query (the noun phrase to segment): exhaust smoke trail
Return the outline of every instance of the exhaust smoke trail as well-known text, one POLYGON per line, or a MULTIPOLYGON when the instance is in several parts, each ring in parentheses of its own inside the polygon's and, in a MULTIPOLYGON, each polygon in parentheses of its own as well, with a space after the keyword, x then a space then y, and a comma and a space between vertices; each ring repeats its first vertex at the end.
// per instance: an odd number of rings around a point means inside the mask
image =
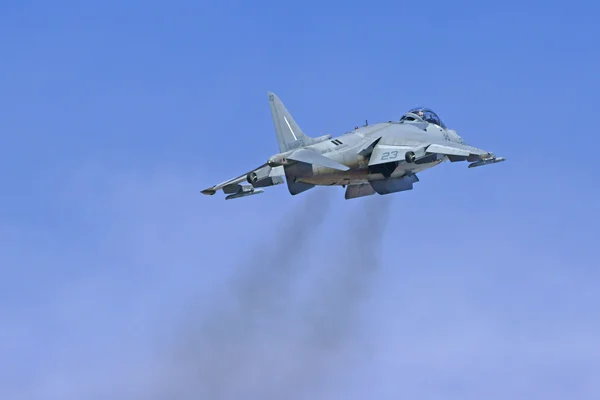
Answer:
POLYGON ((259 244, 257 249, 238 268, 223 297, 215 300, 209 313, 200 316, 201 320, 186 333, 181 355, 177 361, 177 368, 183 368, 188 380, 184 379, 183 386, 189 386, 190 395, 206 392, 207 397, 217 400, 236 396, 231 392, 232 388, 245 385, 240 380, 247 376, 256 358, 261 338, 269 338, 273 329, 272 325, 280 324, 286 310, 286 304, 296 276, 302 266, 306 249, 312 234, 320 225, 329 209, 331 192, 317 190, 307 194, 305 201, 296 209, 290 211, 284 218, 284 222, 275 230, 277 237, 259 244))
POLYGON ((208 398, 216 400, 247 398, 268 399, 292 399, 318 395, 335 370, 329 370, 343 354, 343 345, 351 339, 356 329, 352 322, 358 317, 358 308, 367 293, 379 265, 378 249, 388 216, 390 199, 383 197, 359 204, 360 212, 335 242, 346 250, 340 253, 327 265, 322 258, 311 266, 307 256, 310 239, 323 221, 329 209, 329 192, 308 193, 306 201, 288 215, 275 240, 261 246, 238 270, 224 298, 216 299, 210 306, 210 313, 204 313, 194 327, 186 329, 183 345, 167 380, 169 397, 186 398, 208 398), (325 282, 318 284, 311 283, 313 290, 308 297, 300 299, 292 292, 299 279, 310 272, 309 266, 325 274, 325 282))
POLYGON ((338 260, 330 266, 325 282, 313 298, 313 309, 321 310, 312 317, 319 319, 322 323, 312 325, 320 329, 314 332, 316 338, 324 342, 333 344, 343 338, 353 320, 354 314, 361 301, 368 296, 372 280, 380 268, 380 260, 379 247, 382 241, 390 211, 391 197, 377 197, 366 201, 360 205, 360 211, 356 219, 350 221, 350 226, 345 229, 349 234, 345 237, 340 246, 343 250, 337 256, 338 260))
POLYGON ((360 307, 368 298, 369 292, 374 283, 375 276, 380 269, 379 247, 382 241, 390 211, 391 197, 376 197, 366 199, 360 204, 357 217, 349 221, 349 226, 342 227, 347 234, 335 245, 342 251, 336 252, 334 262, 324 266, 324 276, 316 282, 303 309, 299 310, 303 320, 301 344, 314 357, 306 357, 294 367, 295 375, 290 377, 289 382, 302 380, 306 389, 301 398, 314 398, 324 391, 330 380, 348 369, 347 364, 353 354, 362 353, 362 346, 355 336, 361 332, 358 324, 360 317, 360 307))

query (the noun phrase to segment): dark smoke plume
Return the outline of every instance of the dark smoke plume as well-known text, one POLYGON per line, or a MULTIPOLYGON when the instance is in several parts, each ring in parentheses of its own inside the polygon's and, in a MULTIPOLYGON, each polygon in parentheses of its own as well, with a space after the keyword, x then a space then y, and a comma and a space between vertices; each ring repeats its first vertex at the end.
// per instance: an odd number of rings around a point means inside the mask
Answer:
POLYGON ((336 246, 344 249, 327 264, 322 258, 310 261, 306 255, 315 252, 310 242, 329 210, 330 194, 326 190, 307 193, 306 201, 284 217, 283 226, 278 227, 276 237, 258 247, 237 270, 225 297, 211 301, 208 313, 203 313, 190 329, 188 324, 175 361, 168 373, 166 390, 171 398, 234 399, 294 399, 317 394, 331 372, 344 343, 352 337, 359 305, 368 293, 372 278, 378 267, 378 248, 389 212, 389 199, 384 197, 368 199, 357 206, 360 210, 336 236, 336 246), (294 294, 297 282, 315 270, 323 277, 316 284, 308 284, 311 290, 300 298, 294 294))
POLYGON ((347 234, 337 246, 340 250, 336 254, 337 260, 328 266, 328 275, 323 283, 315 291, 312 309, 317 310, 313 317, 320 318, 321 323, 312 324, 320 330, 315 332, 317 338, 325 343, 329 343, 333 345, 343 338, 343 334, 347 332, 352 321, 352 316, 360 302, 368 296, 370 287, 375 274, 380 269, 380 246, 389 216, 391 197, 377 197, 367 199, 360 205, 358 215, 349 221, 349 226, 343 228, 347 234))

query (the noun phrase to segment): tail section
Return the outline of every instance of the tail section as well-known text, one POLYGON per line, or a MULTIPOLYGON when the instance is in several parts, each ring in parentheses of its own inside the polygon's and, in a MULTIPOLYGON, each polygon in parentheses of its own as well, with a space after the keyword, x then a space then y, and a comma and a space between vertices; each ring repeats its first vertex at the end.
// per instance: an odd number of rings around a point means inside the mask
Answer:
POLYGON ((273 120, 277 137, 280 153, 309 145, 315 142, 315 140, 304 134, 300 128, 286 108, 277 95, 271 92, 268 92, 269 101, 273 120))

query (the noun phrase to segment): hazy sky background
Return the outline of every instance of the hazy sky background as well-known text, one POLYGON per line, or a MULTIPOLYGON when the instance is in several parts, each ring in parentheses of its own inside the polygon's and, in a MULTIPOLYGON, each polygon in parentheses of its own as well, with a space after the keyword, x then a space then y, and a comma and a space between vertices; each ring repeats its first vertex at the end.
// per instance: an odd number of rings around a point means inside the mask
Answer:
POLYGON ((600 80, 599 3, 590 0, 563 2, 312 2, 147 2, 3 1, 0 6, 0 396, 4 399, 380 399, 596 399, 600 397, 600 194, 597 159, 600 80), (306 134, 339 134, 363 123, 397 119, 412 106, 429 106, 470 144, 506 157, 506 163, 469 170, 466 163, 446 164, 422 174, 412 193, 345 201, 342 188, 316 189, 292 198, 283 184, 257 196, 225 203, 222 195, 203 197, 198 191, 262 164, 277 148, 266 95, 270 89, 279 95, 306 134))

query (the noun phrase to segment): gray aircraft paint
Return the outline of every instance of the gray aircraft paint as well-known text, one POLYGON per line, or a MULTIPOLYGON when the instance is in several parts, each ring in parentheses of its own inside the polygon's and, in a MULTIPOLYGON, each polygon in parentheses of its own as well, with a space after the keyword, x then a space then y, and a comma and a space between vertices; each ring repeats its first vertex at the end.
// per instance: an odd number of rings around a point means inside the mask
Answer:
POLYGON ((381 195, 409 190, 420 180, 416 174, 447 161, 453 162, 468 161, 470 168, 501 162, 506 160, 490 152, 467 145, 457 132, 447 128, 434 112, 425 108, 409 110, 400 120, 365 125, 335 138, 329 135, 312 138, 304 133, 277 95, 269 91, 268 98, 280 153, 271 156, 266 163, 242 175, 203 190, 202 194, 211 195, 222 189, 228 199, 239 198, 262 193, 265 187, 274 186, 286 181, 290 194, 295 195, 317 186, 346 186, 345 199, 367 196, 377 193, 381 195))

